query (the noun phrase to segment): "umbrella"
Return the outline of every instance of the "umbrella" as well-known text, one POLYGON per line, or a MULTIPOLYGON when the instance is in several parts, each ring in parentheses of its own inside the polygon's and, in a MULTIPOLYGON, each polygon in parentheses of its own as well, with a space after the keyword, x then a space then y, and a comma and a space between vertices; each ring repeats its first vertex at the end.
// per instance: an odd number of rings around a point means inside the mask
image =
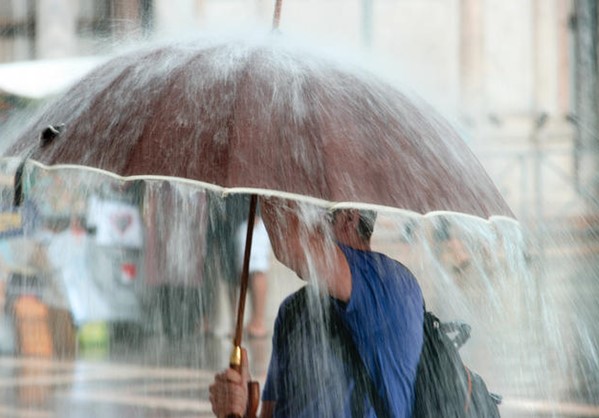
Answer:
POLYGON ((511 211, 474 155, 455 131, 434 112, 372 75, 310 52, 302 51, 279 36, 268 36, 257 40, 214 42, 193 45, 177 44, 131 53, 108 62, 79 82, 23 133, 8 154, 23 155, 45 165, 72 165, 92 167, 127 177, 134 176, 177 177, 229 188, 242 188, 276 191, 321 199, 330 202, 362 202, 426 213, 439 210, 459 212, 487 218, 494 215, 513 216, 511 211), (50 125, 55 126, 55 135, 49 129, 40 141, 40 133, 50 125))
MULTIPOLYGON (((133 52, 112 60, 92 72, 51 106, 23 132, 7 154, 26 158, 44 166, 94 168, 129 178, 174 178, 224 190, 310 199, 329 205, 359 203, 391 207, 424 214, 435 211, 454 211, 480 217, 513 216, 511 211, 477 159, 453 128, 430 108, 365 70, 311 50, 278 34, 240 40, 210 40, 164 45, 133 52)), ((241 326, 239 320, 234 345, 239 347, 241 326)), ((251 217, 255 207, 255 197, 251 206, 251 217)), ((250 227, 247 242, 252 242, 250 227)))

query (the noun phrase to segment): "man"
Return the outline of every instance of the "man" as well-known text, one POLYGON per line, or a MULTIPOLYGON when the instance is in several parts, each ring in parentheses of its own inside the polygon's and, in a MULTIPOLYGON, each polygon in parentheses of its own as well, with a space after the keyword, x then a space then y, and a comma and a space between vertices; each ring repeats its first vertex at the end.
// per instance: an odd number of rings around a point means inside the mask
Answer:
MULTIPOLYGON (((370 378, 384 403, 387 416, 407 418, 411 416, 417 367, 423 340, 423 304, 421 291, 414 277, 402 264, 370 250, 370 238, 374 225, 374 216, 364 211, 338 210, 328 222, 305 222, 314 215, 302 213, 298 204, 271 198, 262 200, 262 214, 275 256, 304 280, 314 283, 328 294, 327 301, 348 330, 370 378)), ((282 305, 278 315, 273 338, 273 352, 262 398, 261 417, 356 417, 356 404, 363 417, 376 417, 368 395, 361 392, 352 367, 342 360, 339 349, 328 343, 326 333, 320 332, 317 325, 323 313, 308 297, 299 313, 287 309, 295 295, 291 295, 282 305)), ((247 399, 247 362, 244 354, 242 374, 229 369, 217 375, 209 393, 213 411, 220 418, 233 413, 244 416, 247 399)))

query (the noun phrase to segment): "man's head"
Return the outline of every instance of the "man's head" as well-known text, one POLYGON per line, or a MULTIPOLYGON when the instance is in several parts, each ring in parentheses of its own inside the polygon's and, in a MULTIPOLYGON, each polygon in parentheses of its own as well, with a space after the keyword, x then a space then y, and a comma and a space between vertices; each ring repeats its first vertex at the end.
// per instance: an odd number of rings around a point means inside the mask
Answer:
MULTIPOLYGON (((262 217, 270 239, 273 251, 277 259, 302 277, 310 256, 307 253, 311 240, 322 241, 323 246, 333 245, 335 241, 353 248, 364 250, 370 250, 370 238, 372 234, 377 213, 371 211, 352 209, 343 209, 333 212, 329 223, 321 216, 318 221, 308 215, 312 212, 303 210, 297 202, 272 197, 274 198, 261 198, 262 217), (332 234, 326 232, 329 227, 332 234)), ((322 245, 313 248, 323 248, 322 245)), ((320 213, 324 216, 324 210, 320 213)))
POLYGON ((341 209, 333 212, 332 224, 335 237, 340 243, 359 249, 369 249, 370 245, 370 239, 372 235, 376 218, 376 212, 369 210, 347 209, 341 209))

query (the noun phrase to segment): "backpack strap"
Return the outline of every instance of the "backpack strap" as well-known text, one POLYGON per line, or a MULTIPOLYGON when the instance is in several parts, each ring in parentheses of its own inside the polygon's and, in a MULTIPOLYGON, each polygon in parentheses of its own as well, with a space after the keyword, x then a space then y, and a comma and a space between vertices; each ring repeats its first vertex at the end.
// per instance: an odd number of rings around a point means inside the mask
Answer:
MULTIPOLYGON (((357 394, 366 394, 378 418, 386 418, 391 417, 387 400, 380 395, 368 371, 360 354, 357 349, 352 336, 333 306, 330 306, 330 332, 333 337, 337 336, 342 344, 343 349, 341 351, 344 357, 344 361, 349 367, 355 380, 357 394)), ((361 396, 352 397, 352 416, 360 417, 364 416, 363 400, 361 396)))

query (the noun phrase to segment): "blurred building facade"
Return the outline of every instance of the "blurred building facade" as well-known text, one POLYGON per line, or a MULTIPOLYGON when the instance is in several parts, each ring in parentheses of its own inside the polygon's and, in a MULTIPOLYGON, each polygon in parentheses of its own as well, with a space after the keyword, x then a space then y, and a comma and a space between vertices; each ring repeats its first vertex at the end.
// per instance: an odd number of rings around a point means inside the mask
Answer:
MULTIPOLYGON (((448 109, 459 109, 472 121, 490 120, 516 126, 532 113, 549 114, 555 122, 570 111, 572 47, 572 31, 569 25, 574 9, 568 0, 328 0, 284 0, 282 27, 289 30, 306 32, 357 47, 364 46, 397 63, 397 70, 423 93, 448 109)), ((201 29, 215 22, 261 22, 267 28, 275 0, 5 0, 0 7, 0 61, 52 58, 96 53, 102 41, 110 41, 153 33, 158 35, 201 29)))
MULTIPOLYGON (((372 56, 383 57, 398 77, 457 122, 519 215, 532 218, 549 215, 558 217, 574 212, 578 215, 596 211, 597 191, 597 112, 597 3, 590 0, 284 0, 281 26, 283 30, 298 32, 372 52, 372 56)), ((155 38, 200 31, 216 26, 254 24, 269 28, 275 0, 4 0, 0 5, 0 62, 75 56, 103 53, 120 40, 155 38)))

